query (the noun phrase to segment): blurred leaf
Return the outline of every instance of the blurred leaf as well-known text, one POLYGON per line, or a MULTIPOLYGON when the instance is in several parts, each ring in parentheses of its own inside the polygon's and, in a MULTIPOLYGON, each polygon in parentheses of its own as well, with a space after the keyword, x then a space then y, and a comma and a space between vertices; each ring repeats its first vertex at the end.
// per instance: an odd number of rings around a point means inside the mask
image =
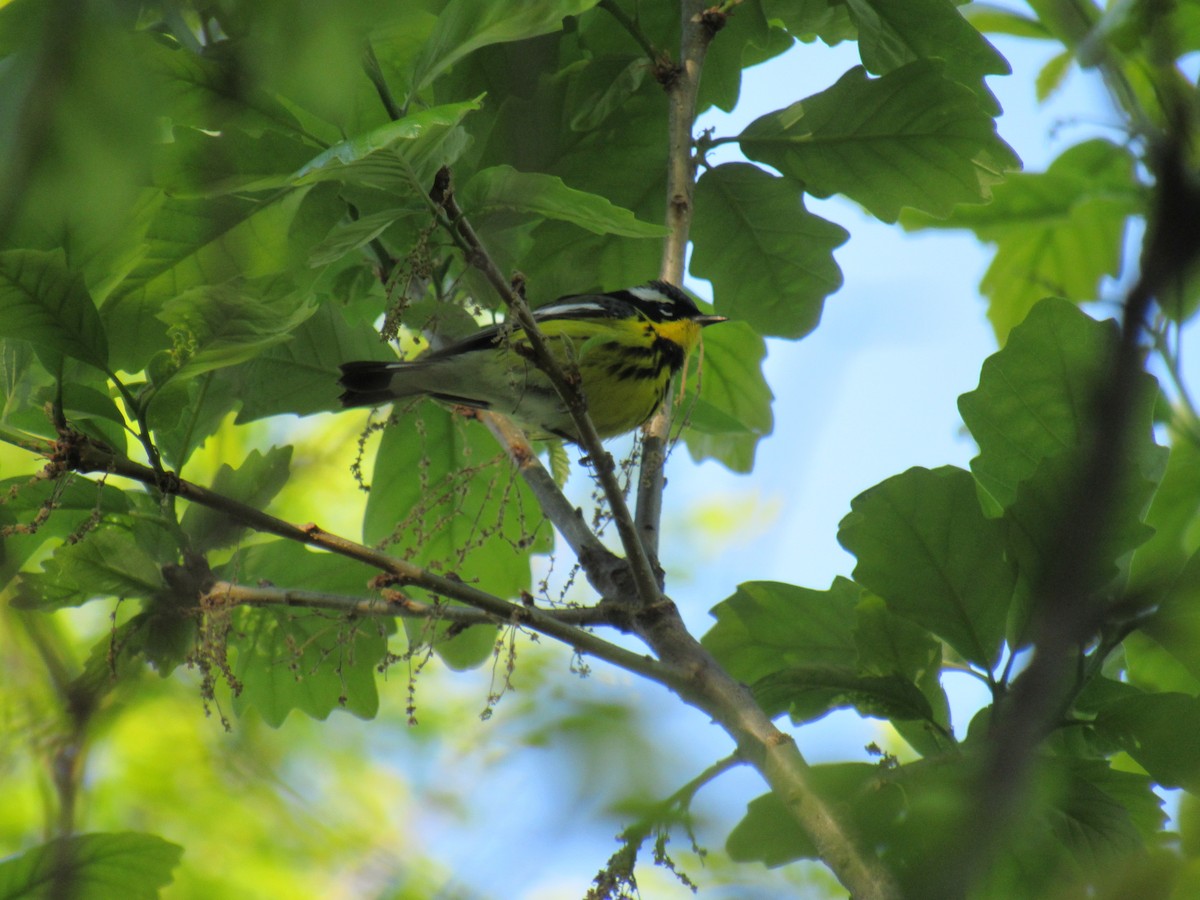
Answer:
POLYGON ((1078 302, 1097 299, 1102 278, 1119 274, 1126 221, 1144 206, 1143 193, 1134 178, 1134 159, 1127 149, 1099 139, 1073 146, 1061 154, 1044 173, 1015 173, 995 189, 993 203, 980 207, 960 206, 949 219, 939 220, 907 212, 902 220, 906 228, 969 228, 981 240, 997 243, 996 254, 980 286, 989 299, 989 315, 1001 343, 1039 300, 1053 294, 1078 302))
POLYGON ((1156 783, 1169 788, 1181 787, 1192 792, 1200 791, 1200 747, 1194 737, 1200 732, 1200 698, 1180 693, 1149 693, 1118 699, 1100 707, 1093 725, 1099 732, 1117 743, 1146 770, 1156 783))
POLYGON ((689 267, 693 275, 713 282, 715 303, 721 313, 748 323, 761 334, 800 338, 817 326, 825 297, 840 288, 843 279, 831 253, 849 237, 844 229, 804 210, 799 185, 747 164, 727 164, 705 171, 696 186, 696 216, 692 230, 694 250, 689 267))
POLYGON ((102 370, 108 370, 108 343, 103 325, 82 278, 68 269, 64 254, 60 251, 9 250, 0 252, 0 337, 26 340, 42 351, 55 355, 62 354, 82 361, 102 370))
POLYGON ((1200 447, 1185 435, 1173 434, 1166 469, 1145 518, 1146 524, 1154 529, 1154 534, 1133 556, 1130 568, 1130 589, 1134 592, 1141 590, 1157 593, 1169 585, 1183 569, 1190 556, 1200 549, 1200 532, 1196 528, 1200 513, 1200 447))
POLYGON ((414 93, 421 91, 439 74, 473 51, 489 44, 515 41, 561 30, 563 18, 581 14, 595 5, 598 0, 527 0, 518 5, 498 4, 483 0, 451 0, 442 11, 421 55, 416 61, 412 83, 414 93))
MULTIPOLYGON (((259 510, 265 509, 270 501, 287 482, 292 454, 292 446, 272 447, 265 455, 253 449, 236 470, 226 463, 221 466, 213 480, 211 490, 215 493, 259 510)), ((235 544, 245 526, 221 511, 194 503, 186 509, 181 521, 182 530, 191 538, 192 549, 198 553, 235 544)))
POLYGON ((216 197, 233 193, 278 190, 291 184, 293 173, 312 158, 313 148, 295 137, 271 131, 253 135, 233 126, 216 133, 205 130, 180 126, 173 129, 171 142, 162 146, 154 167, 154 182, 172 196, 180 198, 216 197))
POLYGON ((231 283, 194 288, 164 302, 158 317, 168 324, 170 335, 174 338, 180 366, 168 377, 173 380, 190 378, 208 371, 250 360, 267 348, 289 339, 291 332, 315 312, 316 306, 310 295, 284 281, 273 281, 265 286, 231 283))
POLYGON ((140 49, 144 57, 147 80, 161 88, 166 99, 165 113, 173 123, 218 132, 233 124, 247 131, 276 130, 288 134, 302 134, 303 130, 295 116, 278 100, 261 89, 245 83, 239 76, 238 61, 234 58, 220 58, 219 51, 205 58, 144 32, 140 49))
MULTIPOLYGON (((1037 598, 1035 594, 1045 583, 1043 576, 1063 552, 1064 522, 1070 521, 1070 505, 1075 502, 1082 487, 1082 453, 1091 451, 1088 445, 1080 453, 1064 452, 1041 459, 1035 472, 1017 486, 1017 497, 1004 512, 1010 558, 1017 568, 1019 608, 1010 625, 1010 643, 1016 646, 1024 643, 1027 619, 1032 611, 1028 604, 1037 599, 1052 603, 1058 598, 1037 598)), ((1156 484, 1150 480, 1123 473, 1115 479, 1104 525, 1089 548, 1080 548, 1079 568, 1075 586, 1082 596, 1091 596, 1097 604, 1105 602, 1106 596, 1099 591, 1117 576, 1119 560, 1150 537, 1152 530, 1140 521, 1156 484)))
POLYGON ((917 60, 876 79, 868 79, 861 67, 850 70, 831 88, 755 120, 737 138, 744 153, 803 183, 806 191, 821 198, 842 192, 885 222, 896 222, 902 207, 912 207, 946 217, 958 203, 981 203, 991 198, 991 186, 1021 164, 1011 149, 996 135, 995 122, 968 89, 944 76, 938 63, 917 60))
POLYGON ((1008 63, 959 11, 951 0, 846 0, 850 14, 857 26, 860 53, 865 67, 874 74, 883 75, 912 61, 937 58, 945 61, 947 76, 970 88, 992 116, 1000 113, 1000 107, 983 81, 986 75, 1006 75, 1012 73, 1008 63))
POLYGON ((752 471, 755 451, 759 441, 773 430, 772 395, 761 368, 766 352, 765 341, 746 325, 735 321, 704 330, 702 350, 689 365, 686 393, 681 405, 687 427, 683 436, 693 460, 715 458, 733 471, 747 472, 752 471))
POLYGON ((366 185, 408 193, 413 189, 407 174, 410 167, 423 185, 440 166, 451 164, 461 151, 464 135, 458 128, 467 114, 480 108, 482 99, 478 99, 423 109, 336 144, 312 159, 297 170, 293 177, 294 184, 304 185, 329 180, 366 185))
POLYGON ((1075 61, 1074 54, 1067 50, 1051 58, 1044 66, 1039 73, 1036 82, 1036 95, 1039 102, 1044 103, 1053 93, 1059 89, 1070 70, 1071 64, 1075 61))
POLYGON ((962 14, 970 24, 980 32, 1038 39, 1052 39, 1051 33, 1034 17, 1027 16, 992 3, 980 2, 972 2, 962 10, 962 14))
POLYGON ((67 887, 72 900, 111 900, 116 897, 132 900, 157 900, 160 890, 173 880, 172 872, 179 863, 184 849, 155 835, 126 832, 83 834, 51 841, 0 862, 0 898, 61 896, 62 888, 67 887))
POLYGON ((167 324, 159 315, 167 301, 175 301, 176 318, 193 302, 202 307, 220 303, 222 297, 229 298, 235 287, 214 287, 236 278, 245 283, 282 273, 308 254, 289 244, 289 231, 306 191, 290 191, 269 202, 250 202, 240 198, 221 198, 210 200, 167 200, 155 217, 146 236, 144 258, 101 306, 101 317, 112 336, 114 367, 133 372, 142 370, 155 352, 171 348, 167 324), (180 295, 192 288, 200 289, 189 301, 181 300, 180 295), (210 290, 213 300, 199 300, 210 290))
POLYGON ((776 672, 803 665, 838 666, 855 657, 854 611, 862 590, 854 582, 838 577, 827 591, 818 591, 778 582, 747 582, 739 585, 736 593, 717 605, 712 611, 718 622, 704 635, 701 642, 736 679, 747 683, 754 683, 776 672))
MULTIPOLYGON (((1051 298, 1038 304, 1023 324, 1014 330, 1006 346, 983 362, 978 388, 959 397, 959 411, 981 450, 970 465, 981 486, 1003 506, 1010 506, 1016 498, 1018 485, 1032 476, 1043 458, 1066 452, 1074 454, 1090 447, 1097 423, 1096 396, 1114 361, 1118 337, 1115 322, 1096 322, 1066 301, 1051 298)), ((1136 439, 1131 453, 1138 466, 1133 475, 1153 476, 1162 464, 1161 448, 1156 448, 1149 433, 1156 387, 1153 377, 1142 372, 1137 379, 1137 405, 1129 428, 1136 439)))
POLYGON ((858 582, 884 599, 891 611, 918 624, 947 641, 962 657, 988 670, 996 664, 1003 640, 1005 616, 1013 590, 1013 573, 1005 558, 1000 523, 985 518, 979 506, 975 482, 969 473, 951 466, 932 470, 915 468, 886 480, 856 497, 839 528, 838 541, 858 559, 853 575, 858 582))
POLYGON ((477 172, 461 190, 461 203, 472 217, 500 210, 509 210, 572 223, 596 234, 609 234, 627 237, 663 237, 670 232, 663 226, 639 220, 629 211, 613 205, 606 198, 570 188, 558 177, 543 174, 519 172, 509 166, 497 166, 477 172))
MULTIPOLYGON (((1165 590, 1162 584, 1151 582, 1146 588, 1148 595, 1158 601, 1151 615, 1142 625, 1142 630, 1164 648, 1187 669, 1193 678, 1200 678, 1200 552, 1194 552, 1183 567, 1181 572, 1165 590)), ((1163 571, 1152 573, 1151 577, 1168 576, 1171 567, 1164 566, 1163 571)), ((1167 486, 1165 482, 1161 490, 1165 490, 1167 486)))

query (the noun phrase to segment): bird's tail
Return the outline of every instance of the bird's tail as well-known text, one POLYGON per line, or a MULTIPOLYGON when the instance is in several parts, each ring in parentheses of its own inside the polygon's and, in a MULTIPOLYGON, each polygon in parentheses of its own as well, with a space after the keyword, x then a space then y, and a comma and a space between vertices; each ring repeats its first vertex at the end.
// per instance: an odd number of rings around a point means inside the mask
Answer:
POLYGON ((423 367, 419 362, 392 362, 359 361, 342 364, 339 385, 345 389, 339 398, 343 408, 377 406, 404 397, 425 393, 426 389, 418 380, 404 377, 423 367))

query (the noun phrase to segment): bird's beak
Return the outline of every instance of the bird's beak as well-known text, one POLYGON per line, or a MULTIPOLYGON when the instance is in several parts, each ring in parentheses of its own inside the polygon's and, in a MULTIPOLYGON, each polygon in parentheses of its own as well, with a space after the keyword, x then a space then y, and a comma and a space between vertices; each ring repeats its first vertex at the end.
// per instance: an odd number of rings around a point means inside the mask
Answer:
POLYGON ((692 321, 693 321, 702 326, 706 326, 723 322, 728 321, 728 317, 716 315, 702 315, 693 317, 692 321))

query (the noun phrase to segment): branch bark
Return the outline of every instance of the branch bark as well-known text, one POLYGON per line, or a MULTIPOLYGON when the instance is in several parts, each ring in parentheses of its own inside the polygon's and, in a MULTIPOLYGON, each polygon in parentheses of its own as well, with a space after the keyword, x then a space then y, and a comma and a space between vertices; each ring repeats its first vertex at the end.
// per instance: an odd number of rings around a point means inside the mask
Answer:
MULTIPOLYGON (((693 211, 696 165, 693 153, 693 133, 697 95, 705 56, 723 15, 706 10, 704 1, 686 0, 681 5, 681 44, 680 63, 666 87, 668 98, 668 139, 666 225, 671 231, 665 241, 659 278, 677 285, 683 285, 685 259, 693 211)), ((642 453, 636 501, 636 531, 649 556, 657 560, 664 486, 664 469, 674 400, 669 393, 659 410, 644 427, 642 453)))

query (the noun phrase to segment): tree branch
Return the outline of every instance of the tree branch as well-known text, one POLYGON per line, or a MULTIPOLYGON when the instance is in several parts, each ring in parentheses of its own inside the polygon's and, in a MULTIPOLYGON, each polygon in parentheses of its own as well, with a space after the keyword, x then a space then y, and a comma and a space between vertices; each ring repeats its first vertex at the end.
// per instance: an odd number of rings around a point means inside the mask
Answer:
MULTIPOLYGON (((493 626, 510 624, 512 619, 504 619, 494 614, 473 608, 413 600, 402 592, 384 588, 379 596, 360 597, 271 586, 255 587, 219 580, 213 584, 201 599, 217 605, 234 606, 287 606, 328 610, 361 616, 434 619, 464 626, 482 625, 493 626)), ((571 626, 606 624, 603 611, 596 606, 555 610, 538 610, 544 615, 571 626)))
POLYGON ((463 250, 469 263, 481 271, 506 305, 529 340, 534 363, 548 378, 563 401, 576 429, 580 445, 588 455, 593 473, 600 484, 616 525, 631 572, 638 602, 646 608, 661 600, 661 590, 655 568, 638 535, 619 483, 613 458, 605 449, 587 411, 587 403, 576 378, 569 377, 550 350, 528 305, 496 265, 455 200, 450 184, 449 169, 441 169, 431 198, 440 221, 463 250))
POLYGON ((96 445, 81 435, 71 434, 56 444, 47 443, 51 457, 51 474, 67 470, 83 472, 103 471, 129 478, 223 513, 232 519, 256 530, 324 549, 364 563, 392 576, 397 584, 419 587, 441 596, 460 601, 502 621, 520 624, 565 643, 577 652, 596 657, 672 688, 681 680, 679 674, 666 664, 610 643, 543 610, 510 602, 452 578, 437 574, 375 549, 324 531, 314 524, 297 526, 203 487, 172 476, 165 482, 151 469, 96 445))
POLYGON ((938 873, 941 882, 929 897, 963 897, 988 864, 1001 838, 1016 826, 1041 743, 1069 709, 1080 687, 1075 672, 1081 653, 1103 626, 1111 607, 1085 589, 1094 579, 1097 549, 1106 541, 1129 454, 1133 410, 1144 365, 1141 341, 1152 301, 1200 256, 1200 185, 1186 166, 1182 139, 1171 139, 1151 156, 1156 182, 1154 203, 1149 217, 1139 278, 1126 297, 1120 342, 1115 362, 1095 396, 1096 409, 1102 409, 1092 447, 1069 502, 1065 503, 1057 529, 1056 553, 1050 557, 1035 589, 1034 656, 997 709, 980 776, 967 815, 971 821, 960 845, 947 855, 956 862, 938 873))
MULTIPOLYGON (((682 4, 680 65, 666 86, 668 97, 668 140, 666 224, 671 231, 665 241, 659 278, 682 286, 684 275, 684 265, 692 218, 696 168, 693 152, 693 131, 697 96, 703 64, 709 44, 725 18, 719 14, 705 12, 705 2, 686 0, 682 4)), ((636 531, 650 556, 657 560, 664 486, 664 470, 673 404, 673 397, 668 393, 662 406, 644 427, 642 454, 636 501, 636 531)))

